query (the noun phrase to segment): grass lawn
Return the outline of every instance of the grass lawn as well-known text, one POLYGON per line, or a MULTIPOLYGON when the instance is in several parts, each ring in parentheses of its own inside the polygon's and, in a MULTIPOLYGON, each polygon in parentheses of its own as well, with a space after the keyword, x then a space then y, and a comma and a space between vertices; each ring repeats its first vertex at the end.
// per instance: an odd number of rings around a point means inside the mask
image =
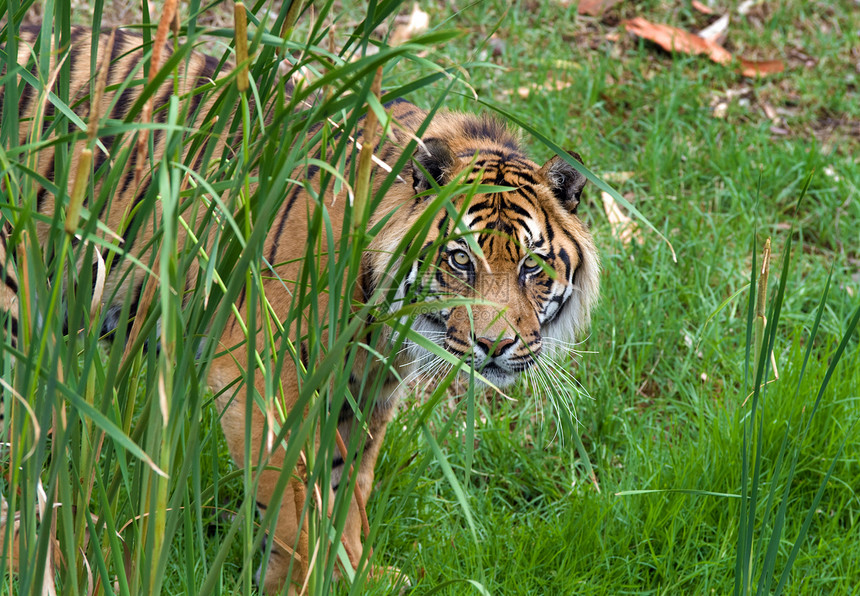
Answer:
MULTIPOLYGON (((860 353, 856 331, 831 378, 807 433, 803 431, 834 353, 860 303, 860 102, 856 38, 860 17, 853 3, 761 2, 745 17, 732 12, 726 47, 745 58, 785 60, 786 72, 752 80, 701 57, 673 56, 615 26, 622 20, 639 16, 695 31, 711 22, 684 2, 621 2, 600 19, 577 17, 575 8, 560 2, 480 2, 452 15, 448 8, 427 7, 436 23, 446 18, 465 32, 461 42, 438 53, 440 62, 488 61, 492 64, 469 71, 479 97, 517 115, 559 144, 582 153, 586 165, 599 175, 630 172, 616 188, 672 242, 679 261, 656 235, 643 229, 641 246, 615 239, 594 187, 580 211, 594 229, 603 259, 602 298, 574 373, 591 398, 571 393, 580 431, 601 490, 590 483, 572 439, 561 440, 549 405, 524 385, 512 403, 490 397, 479 402, 471 470, 464 456, 466 416, 462 404, 437 408, 428 424, 437 429, 459 415, 442 448, 467 493, 475 524, 475 537, 457 499, 416 424, 415 404, 394 423, 378 468, 381 488, 391 491, 390 501, 372 503, 389 518, 378 548, 426 589, 459 579, 436 594, 479 593, 463 579, 478 580, 490 594, 727 594, 735 588, 743 487, 745 438, 760 468, 750 562, 755 587, 781 505, 787 506, 773 564, 778 580, 827 470, 836 463, 793 562, 785 593, 856 593, 860 584, 860 353), (782 280, 786 295, 775 334, 774 355, 779 376, 760 397, 752 440, 749 424, 754 371, 745 366, 750 269, 768 237, 772 240, 771 297, 782 280), (833 278, 802 380, 801 369, 829 272, 833 278), (790 270, 781 281, 782 250, 792 240, 790 270), (796 457, 794 475, 786 488, 787 461, 796 457), (809 174, 810 184, 798 213, 794 209, 809 174), (777 462, 785 435, 788 460, 777 462)), ((452 102, 463 110, 476 109, 466 92, 452 102)))
MULTIPOLYGON (((562 147, 580 152, 588 169, 609 182, 657 231, 635 217, 636 240, 622 241, 609 221, 599 189, 589 184, 578 213, 592 228, 602 259, 601 298, 579 356, 558 365, 572 371, 581 387, 516 385, 508 400, 487 394, 472 399, 449 392, 428 406, 426 387, 408 398, 388 430, 368 508, 374 534, 375 563, 397 566, 413 580, 417 594, 565 595, 570 594, 860 594, 860 234, 860 12, 856 2, 757 1, 742 15, 733 8, 724 46, 739 58, 784 61, 785 72, 747 79, 732 66, 668 51, 625 32, 622 22, 635 16, 696 32, 715 20, 679 0, 621 1, 598 17, 578 16, 575 0, 421 2, 433 28, 460 32, 452 41, 428 47, 422 60, 405 60, 387 73, 383 86, 393 89, 432 74, 434 64, 457 71, 463 81, 440 80, 406 96, 417 105, 430 108, 451 85, 444 106, 469 112, 501 108, 562 147), (756 370, 755 293, 766 238, 772 245, 762 338, 774 351, 764 370, 756 370)), ((259 562, 250 525, 232 514, 252 510, 207 397, 182 411, 170 457, 185 465, 179 483, 164 489, 168 544, 134 547, 160 549, 158 587, 162 593, 254 593, 251 578, 259 562)), ((123 377, 121 394, 141 397, 118 405, 95 394, 95 408, 123 430, 109 435, 102 468, 116 474, 96 482, 91 514, 97 517, 104 559, 89 554, 75 577, 60 582, 67 594, 87 584, 87 567, 110 576, 120 567, 119 545, 107 531, 140 523, 152 506, 135 492, 162 495, 134 456, 120 457, 129 436, 159 463, 162 438, 146 427, 145 416, 155 416, 157 355, 150 351, 126 371, 112 349, 104 366, 61 395, 93 396, 95 379, 123 377)), ((65 477, 49 439, 39 439, 37 471, 24 467, 22 502, 34 498, 39 473, 49 487, 65 477)), ((363 16, 363 4, 332 7, 336 44, 363 16)), ((72 476, 91 465, 91 446, 71 440, 72 476)), ((550 158, 550 150, 528 133, 523 136, 537 163, 550 158)), ((67 397, 82 412, 79 435, 88 436, 91 410, 67 397)), ((50 399, 37 414, 51 426, 50 399)), ((79 529, 67 515, 64 541, 79 529)), ((7 578, 0 593, 16 592, 17 583, 7 578)), ((385 586, 371 586, 360 593, 388 594, 385 586)), ((13 375, 4 351, 3 379, 13 375)), ((147 593, 144 581, 125 593, 147 593)), ((351 592, 343 582, 334 592, 351 592)))

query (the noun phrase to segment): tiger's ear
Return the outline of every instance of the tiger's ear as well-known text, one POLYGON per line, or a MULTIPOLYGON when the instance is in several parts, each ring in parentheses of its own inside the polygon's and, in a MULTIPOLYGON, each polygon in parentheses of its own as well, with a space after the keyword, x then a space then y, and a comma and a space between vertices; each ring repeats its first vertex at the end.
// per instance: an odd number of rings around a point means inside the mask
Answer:
MULTIPOLYGON (((582 191, 587 181, 586 177, 574 168, 562 158, 554 155, 541 169, 539 174, 545 179, 562 206, 572 213, 576 213, 579 204, 582 191)), ((582 159, 578 153, 570 151, 568 153, 582 164, 582 159)))
POLYGON ((413 184, 414 193, 418 194, 432 187, 425 173, 429 174, 439 185, 444 185, 448 180, 451 169, 455 162, 453 154, 447 144, 439 139, 426 139, 423 147, 419 146, 413 156, 414 163, 412 164, 413 184))

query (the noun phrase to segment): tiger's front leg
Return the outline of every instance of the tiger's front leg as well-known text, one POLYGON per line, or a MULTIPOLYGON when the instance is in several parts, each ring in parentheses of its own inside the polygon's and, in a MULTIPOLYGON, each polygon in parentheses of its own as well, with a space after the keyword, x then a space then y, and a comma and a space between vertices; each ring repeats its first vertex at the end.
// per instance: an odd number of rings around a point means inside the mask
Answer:
MULTIPOLYGON (((332 463, 332 498, 329 502, 334 503, 334 491, 348 489, 356 467, 357 475, 342 536, 342 541, 354 569, 358 565, 364 549, 373 547, 366 542, 366 526, 371 522, 367 520, 366 506, 374 485, 375 467, 385 436, 388 425, 395 412, 400 396, 401 382, 389 380, 382 388, 374 402, 373 409, 368 419, 366 430, 349 417, 339 425, 339 432, 346 445, 355 432, 363 433, 361 445, 360 462, 351 470, 346 469, 342 457, 335 457, 332 463)), ((410 582, 397 568, 374 565, 370 572, 370 582, 384 582, 393 587, 408 587, 410 582)))
MULTIPOLYGON (((280 593, 286 583, 291 583, 288 594, 297 594, 306 577, 308 560, 307 522, 300 520, 307 494, 305 469, 283 470, 283 474, 289 474, 285 487, 280 495, 275 495, 282 474, 283 450, 279 449, 268 455, 265 451, 270 430, 265 417, 257 406, 251 407, 252 417, 249 423, 246 419, 246 392, 243 387, 234 393, 227 392, 217 399, 217 405, 221 415, 221 423, 231 456, 238 466, 245 464, 246 428, 250 423, 249 446, 251 462, 266 461, 266 469, 260 472, 256 501, 259 510, 265 514, 270 507, 278 507, 274 535, 269 537, 273 543, 265 574, 258 573, 257 582, 267 594, 280 593), (269 458, 261 458, 261 454, 266 454, 269 458)), ((222 358, 214 363, 209 380, 210 387, 217 392, 232 383, 240 374, 232 359, 222 358)), ((290 395, 298 394, 297 384, 285 378, 285 389, 294 391, 290 395)), ((258 379, 257 385, 262 385, 262 379, 258 379)))
MULTIPOLYGON (((305 582, 311 557, 308 541, 307 514, 302 517, 308 492, 324 487, 308 487, 305 468, 282 471, 283 450, 279 448, 269 455, 267 470, 261 471, 256 498, 257 506, 264 515, 271 507, 279 507, 271 551, 265 571, 258 574, 258 583, 266 594, 280 593, 289 582, 288 594, 297 594, 305 582), (290 474, 282 494, 277 489, 282 473, 290 474)), ((326 452, 336 454, 331 461, 332 484, 330 488, 328 516, 332 516, 336 490, 349 490, 352 474, 357 474, 355 482, 357 488, 350 497, 347 516, 341 539, 354 570, 362 558, 363 550, 362 519, 366 515, 365 506, 374 484, 374 468, 384 438, 387 425, 395 411, 397 384, 391 383, 384 386, 368 419, 367 434, 357 441, 363 451, 349 470, 340 451, 335 445, 326 452)), ((233 459, 239 466, 245 461, 246 413, 244 394, 241 390, 235 396, 219 398, 219 408, 222 412, 221 424, 233 459)), ((252 411, 250 439, 251 461, 258 462, 266 444, 266 435, 269 431, 265 417, 255 406, 252 411)), ((350 415, 338 426, 345 445, 349 444, 354 432, 366 432, 350 415)), ((225 380, 240 373, 230 364, 230 370, 215 366, 210 383, 215 390, 225 380)), ((372 575, 376 578, 386 574, 374 569, 372 575)), ((340 575, 339 562, 335 567, 336 576, 340 575)), ((283 378, 286 393, 289 384, 283 378)), ((297 387, 289 395, 298 395, 297 387)), ((314 564, 325 564, 319 560, 314 564)))

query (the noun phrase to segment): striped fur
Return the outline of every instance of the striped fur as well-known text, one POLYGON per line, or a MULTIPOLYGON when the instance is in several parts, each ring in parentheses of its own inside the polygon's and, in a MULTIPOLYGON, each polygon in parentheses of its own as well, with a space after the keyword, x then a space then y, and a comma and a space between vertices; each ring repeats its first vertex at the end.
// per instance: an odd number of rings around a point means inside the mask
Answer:
MULTIPOLYGON (((496 119, 443 111, 428 124, 422 143, 374 212, 369 226, 385 221, 362 260, 361 283, 354 296, 360 300, 380 295, 379 288, 392 288, 387 307, 393 312, 407 302, 424 302, 411 322, 412 328, 477 370, 493 385, 504 387, 586 329, 598 294, 599 259, 590 233, 575 214, 585 178, 558 156, 541 167, 526 156, 516 135, 496 119), (455 180, 514 188, 509 191, 453 198, 453 204, 464 217, 456 223, 445 209, 433 214, 433 222, 416 261, 405 264, 409 273, 398 279, 389 274, 403 264, 401 241, 433 201, 433 186, 455 180), (470 304, 449 305, 451 297, 474 299, 470 304)), ((395 360, 393 369, 358 359, 351 391, 360 396, 365 365, 382 380, 379 394, 363 397, 374 400, 356 484, 366 496, 373 486, 373 467, 403 383, 416 366, 438 373, 445 362, 410 340, 395 360)), ((263 252, 280 277, 266 287, 266 296, 282 319, 286 319, 294 289, 279 280, 300 280, 309 222, 318 206, 301 185, 295 185, 275 215, 263 252)), ((223 412, 222 425, 233 458, 238 462, 245 460, 245 391, 234 387, 241 372, 235 363, 247 362, 242 328, 235 319, 226 326, 219 345, 238 346, 212 363, 209 383, 223 412)), ((119 87, 103 99, 112 119, 124 119, 140 92, 140 85, 123 86, 123 82, 142 77, 140 37, 120 31, 113 47, 107 47, 107 35, 100 36, 98 68, 110 68, 109 86, 119 87)), ((132 185, 133 159, 123 174, 119 192, 98 214, 114 230, 138 229, 134 237, 126 236, 124 247, 144 262, 149 262, 147 243, 161 214, 146 214, 136 226, 122 218, 145 192, 151 178, 147 172, 139 188, 132 185)), ((164 106, 177 83, 192 128, 203 128, 214 99, 194 92, 217 76, 217 60, 194 53, 188 59, 188 71, 178 82, 168 78, 156 94, 156 120, 165 116, 164 106)), ((375 152, 381 162, 394 165, 428 114, 402 99, 385 107, 396 123, 375 152)), ((90 84, 90 32, 75 27, 69 57, 72 73, 71 93, 81 98, 75 110, 86 118, 90 84)), ((104 311, 118 313, 128 292, 133 292, 132 308, 136 308, 144 276, 124 277, 130 262, 111 270, 104 296, 114 296, 104 311)), ((0 263, 3 267, 0 306, 11 315, 14 334, 18 286, 13 260, 5 245, 8 229, 0 237, 0 263)), ((295 493, 302 488, 290 482, 282 499, 276 532, 278 544, 293 545, 303 529, 296 526, 295 493)), ((296 571, 288 579, 289 555, 276 544, 263 581, 266 592, 275 592, 289 579, 300 584, 304 578, 296 571)), ((25 142, 37 110, 35 92, 26 84, 18 101, 21 124, 19 142, 25 142)), ((362 553, 358 506, 352 504, 343 535, 351 553, 362 553)), ((252 461, 265 451, 266 419, 255 407, 251 421, 252 461)), ((328 188, 325 203, 336 243, 344 223, 344 200, 334 201, 328 188)), ((260 509, 266 509, 279 479, 278 471, 263 471, 257 498, 260 509)), ((300 388, 296 371, 285 369, 281 381, 288 399, 296 400, 300 388)), ((38 172, 50 181, 53 177, 53 148, 39 152, 38 172)), ((36 30, 25 30, 19 48, 19 63, 26 65, 36 30)), ((340 429, 347 442, 356 428, 351 411, 342 412, 340 429)), ((56 200, 44 189, 39 190, 39 211, 52 214, 56 200)), ((337 456, 332 463, 333 492, 338 487, 345 463, 337 456)), ((319 190, 320 170, 312 166, 301 172, 308 183, 319 190)), ((128 140, 100 139, 113 153, 127 147, 128 140)), ((155 133, 153 157, 157 163, 164 150, 164 138, 155 133)), ((207 167, 201 153, 184 157, 196 170, 207 167)), ((279 451, 267 454, 270 466, 277 466, 283 455, 279 451)), ((109 157, 98 151, 94 167, 101 168, 109 157)), ((105 332, 116 323, 116 316, 105 316, 105 332)), ((319 296, 319 312, 326 312, 327 297, 319 296)), ((265 396, 263 378, 257 377, 256 389, 265 396)), ((386 176, 376 175, 376 190, 386 176)), ((187 279, 196 279, 197 270, 191 270, 187 279)), ((244 295, 238 305, 244 315, 244 295)), ((79 155, 73 153, 73 172, 79 155)))

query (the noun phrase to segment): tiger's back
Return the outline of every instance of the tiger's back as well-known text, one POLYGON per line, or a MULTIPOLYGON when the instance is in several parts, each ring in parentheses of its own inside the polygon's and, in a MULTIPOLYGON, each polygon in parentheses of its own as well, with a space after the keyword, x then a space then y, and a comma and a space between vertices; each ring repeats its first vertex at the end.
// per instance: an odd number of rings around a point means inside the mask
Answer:
MULTIPOLYGON (((141 36, 119 29, 99 32, 94 60, 91 31, 84 27, 72 27, 68 50, 62 62, 68 62, 70 75, 68 105, 84 126, 76 132, 66 118, 59 118, 54 102, 49 99, 44 89, 56 89, 60 73, 55 51, 51 53, 47 82, 36 80, 41 28, 22 26, 18 43, 18 63, 27 74, 22 74, 17 103, 18 145, 30 147, 23 160, 42 178, 55 182, 56 143, 48 142, 65 132, 57 127, 60 121, 80 137, 68 155, 67 172, 77 172, 87 124, 92 117, 104 119, 108 129, 122 129, 122 123, 139 120, 143 102, 145 51, 141 36), (103 70, 107 72, 106 89, 98 106, 91 105, 97 74, 103 70)), ((217 76, 219 61, 213 57, 191 52, 185 61, 183 76, 167 76, 153 93, 155 109, 152 116, 151 150, 141 155, 133 149, 134 135, 127 131, 102 135, 93 153, 94 190, 83 205, 109 230, 88 228, 96 237, 122 246, 115 254, 133 254, 143 263, 150 263, 151 250, 138 248, 148 244, 161 213, 135 212, 152 185, 152 165, 161 162, 169 138, 165 132, 169 98, 177 96, 188 128, 198 131, 205 126, 215 98, 205 91, 217 76)), ((139 302, 144 276, 134 274, 132 266, 120 256, 110 257, 110 251, 102 249, 102 259, 109 263, 125 262, 109 273, 103 293, 107 298, 103 332, 111 331, 127 293, 131 293, 132 313, 139 302)), ((21 205, 45 216, 36 226, 37 238, 31 239, 44 247, 51 228, 44 220, 67 208, 74 180, 70 174, 65 193, 52 193, 46 185, 36 191, 35 205, 21 205)), ((16 305, 17 275, 14 268, 7 268, 6 241, 11 231, 10 221, 0 231, 0 265, 5 281, 1 305, 12 314, 11 325, 17 327, 16 305)), ((202 143, 196 143, 194 154, 184 156, 189 167, 199 171, 208 156, 202 143)), ((164 47, 162 65, 172 56, 173 47, 164 47)), ((0 87, 0 114, 9 101, 0 87)))

